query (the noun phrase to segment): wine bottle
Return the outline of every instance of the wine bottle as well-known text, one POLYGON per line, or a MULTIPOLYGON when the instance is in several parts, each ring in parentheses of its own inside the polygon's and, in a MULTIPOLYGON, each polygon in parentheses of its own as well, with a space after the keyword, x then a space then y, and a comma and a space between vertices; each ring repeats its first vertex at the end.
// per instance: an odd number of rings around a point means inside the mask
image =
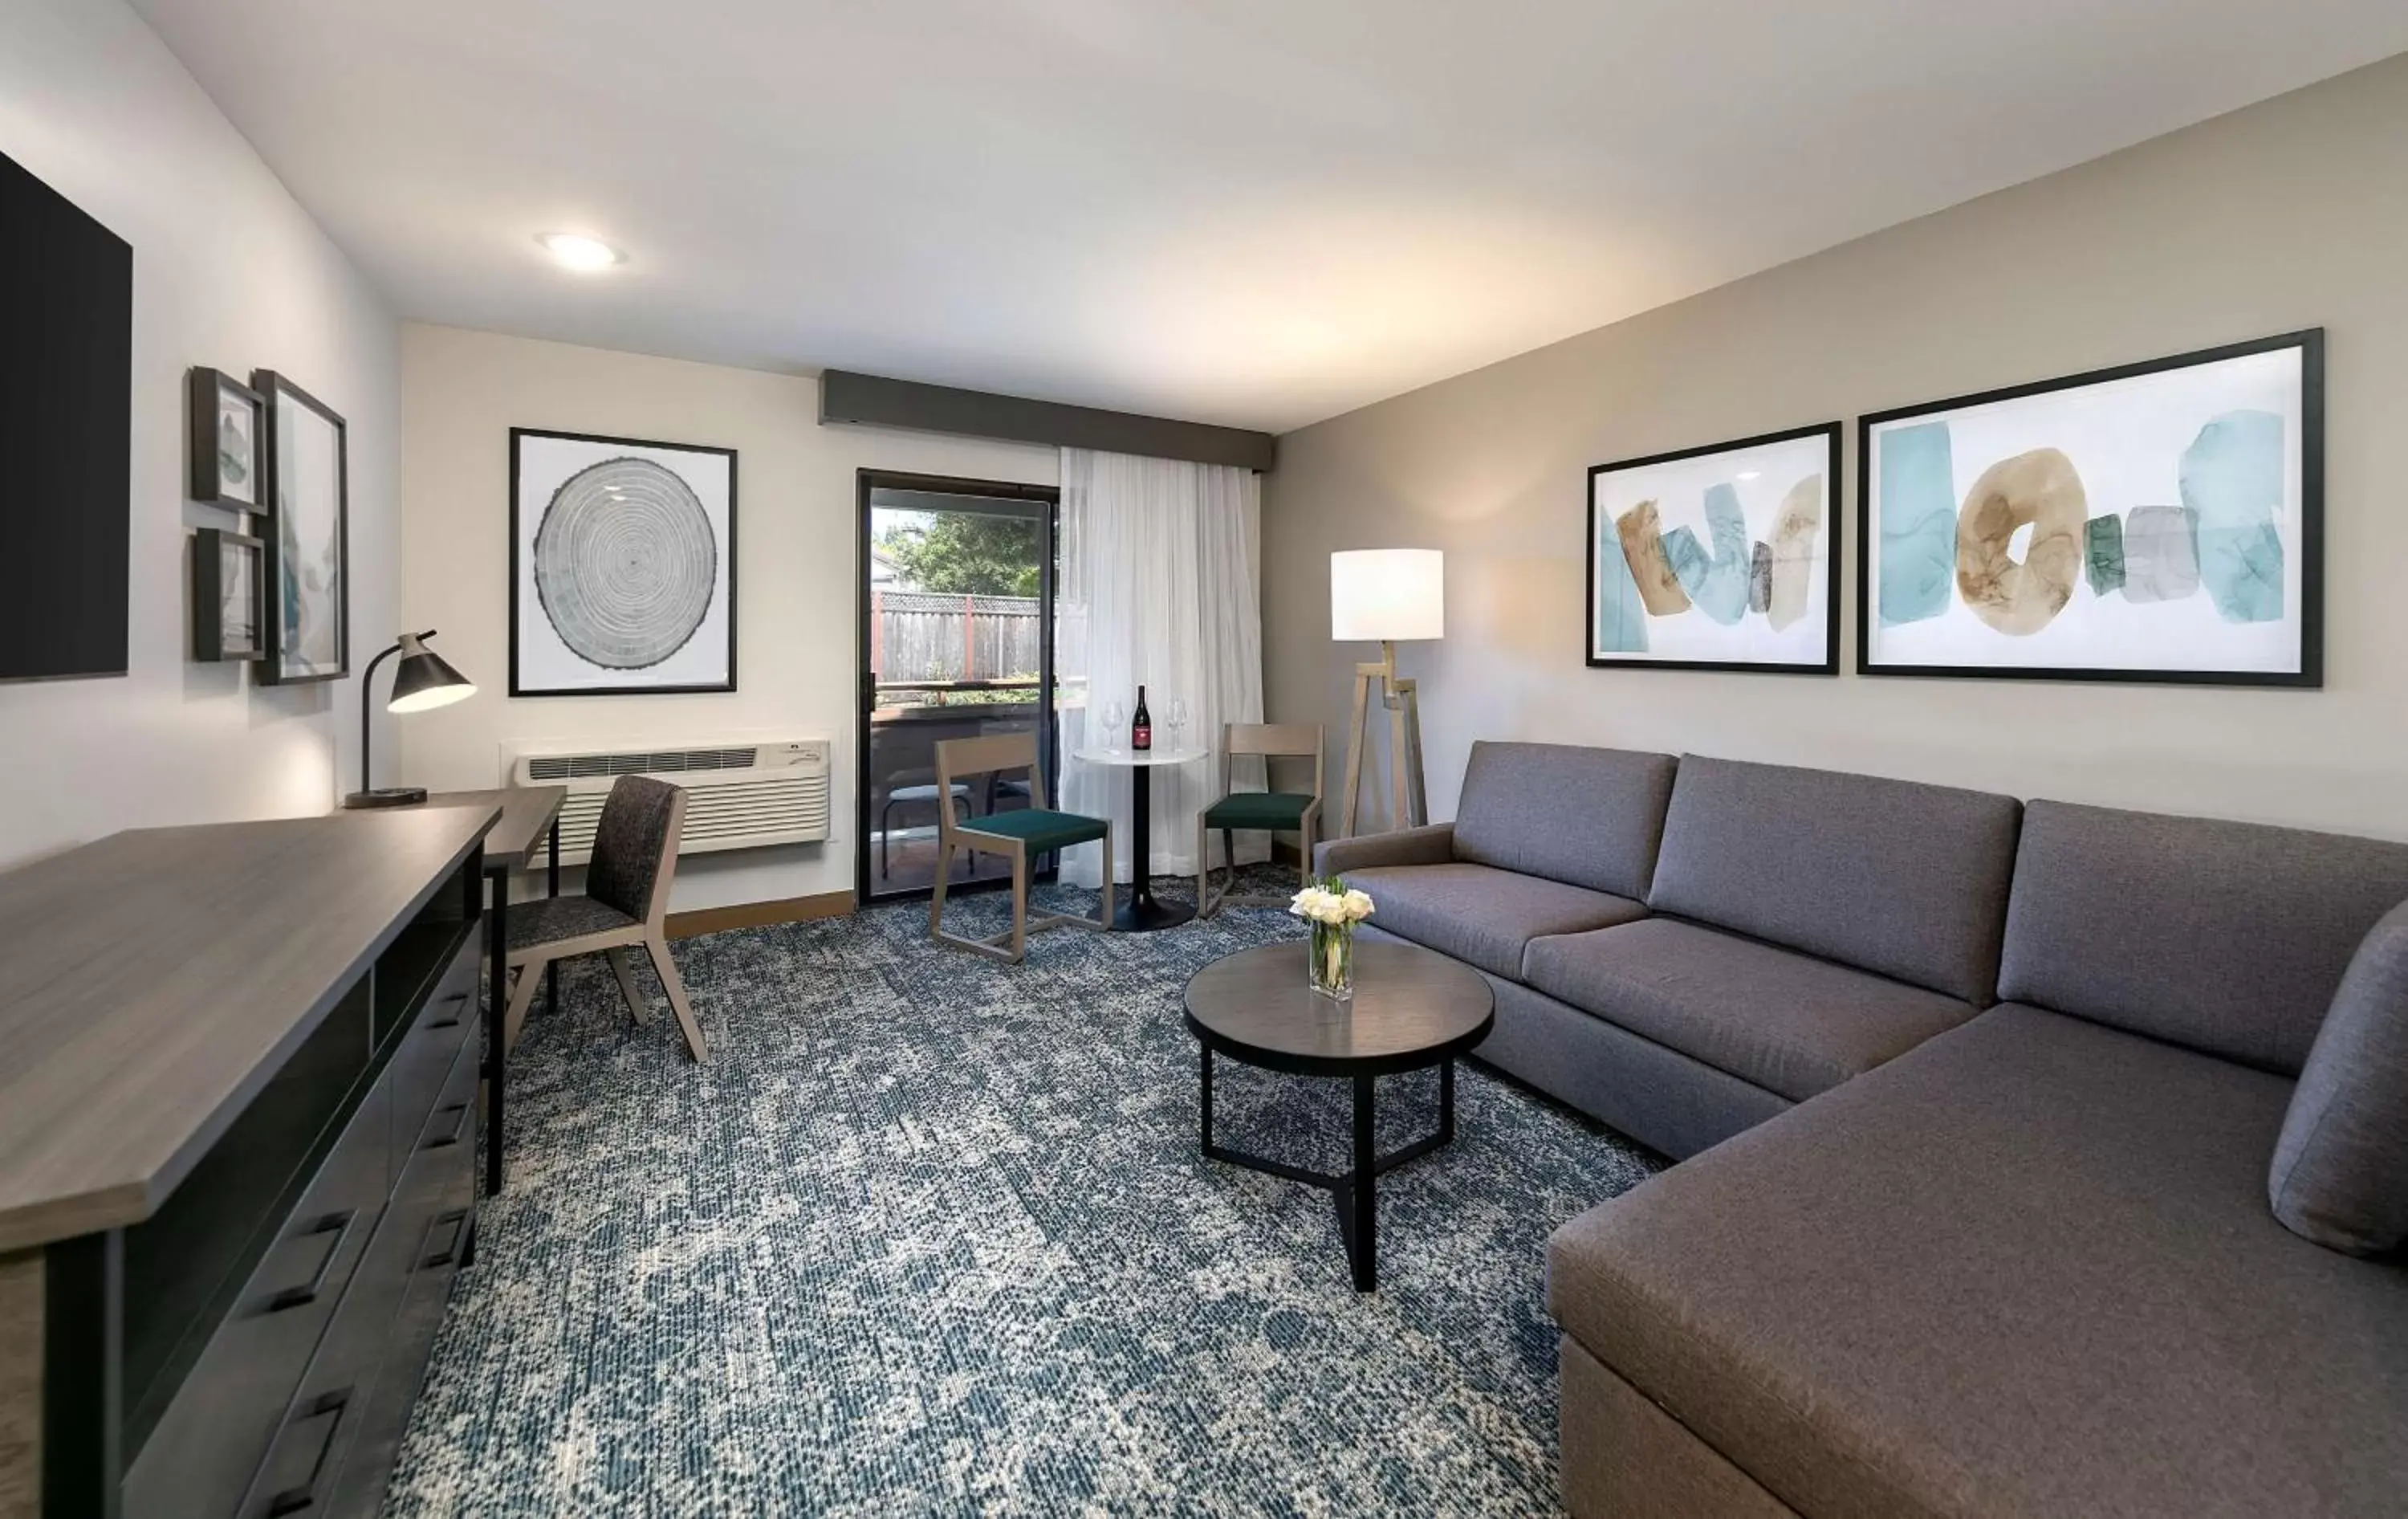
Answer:
POLYGON ((1152 739, 1152 722, 1145 696, 1145 686, 1140 684, 1131 724, 1131 747, 1135 752, 1150 752, 1152 739))

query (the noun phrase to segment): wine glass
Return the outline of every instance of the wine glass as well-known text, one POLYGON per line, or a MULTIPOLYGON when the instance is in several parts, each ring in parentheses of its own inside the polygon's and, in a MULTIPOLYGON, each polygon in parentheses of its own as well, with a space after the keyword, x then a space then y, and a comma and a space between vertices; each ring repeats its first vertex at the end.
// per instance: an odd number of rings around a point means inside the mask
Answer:
POLYGON ((1125 721, 1125 710, 1121 701, 1116 697, 1109 699, 1102 712, 1102 720, 1105 730, 1108 750, 1117 751, 1120 747, 1120 734, 1125 721))
POLYGON ((1168 724, 1174 751, 1183 749, 1182 737, 1189 719, 1188 707, 1182 698, 1174 697, 1169 706, 1168 713, 1168 724))

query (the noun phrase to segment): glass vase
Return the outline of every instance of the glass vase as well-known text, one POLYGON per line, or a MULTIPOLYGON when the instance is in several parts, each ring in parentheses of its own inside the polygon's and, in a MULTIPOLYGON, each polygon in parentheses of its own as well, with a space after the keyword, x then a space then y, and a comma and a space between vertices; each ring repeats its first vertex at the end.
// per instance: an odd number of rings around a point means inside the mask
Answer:
POLYGON ((1312 926, 1309 974, 1311 991, 1342 1003, 1353 996, 1352 973, 1354 924, 1315 924, 1312 926))

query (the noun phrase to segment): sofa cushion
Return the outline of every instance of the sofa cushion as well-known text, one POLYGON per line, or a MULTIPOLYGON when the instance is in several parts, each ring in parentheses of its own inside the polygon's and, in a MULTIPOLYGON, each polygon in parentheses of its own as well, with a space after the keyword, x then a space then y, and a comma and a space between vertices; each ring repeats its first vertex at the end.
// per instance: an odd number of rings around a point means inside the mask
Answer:
POLYGON ((2384 1254, 2408 1243, 2408 904, 2381 919, 2358 951, 2315 1042, 2286 1117, 2270 1170, 2269 1194, 2276 1217, 2297 1233, 2326 1247, 2358 1254, 2384 1254))
POLYGON ((1795 1102, 1820 1093, 1973 1017, 1980 1009, 1940 994, 1697 924, 1658 918, 1587 933, 1534 939, 1526 953, 1523 980, 1541 992, 1795 1102))
POLYGON ((2285 1079, 2041 1010, 2010 1004, 1685 1163, 1565 1225, 1549 1246, 1549 1308, 1591 1354, 1783 1500, 1805 1512, 1881 1515, 2394 1513, 2408 1477, 2408 1269, 2323 1251, 2284 1229, 2264 1207, 2265 1163, 2291 1090, 2285 1079))
POLYGON ((2001 996, 2131 1030, 2294 1077, 2299 1073, 2354 953, 2375 922, 2408 896, 2408 845, 2271 826, 2035 801, 2027 809, 2001 971, 2001 996))
POLYGON ((1462 787, 1454 833, 1455 858, 1639 899, 1647 896, 1677 763, 1670 755, 1549 744, 1482 741, 1474 744, 1462 787))
POLYGON ((1347 882, 1367 892, 1375 903, 1374 924, 1384 931, 1504 977, 1519 979, 1525 945, 1533 938, 1593 928, 1642 917, 1646 909, 1630 899, 1477 865, 1452 862, 1446 865, 1373 867, 1348 872, 1347 882))
POLYGON ((2021 804, 2012 797, 1860 775, 1685 756, 1681 760, 1649 905, 1656 910, 1710 923, 1986 1006, 1992 1000, 2021 804))

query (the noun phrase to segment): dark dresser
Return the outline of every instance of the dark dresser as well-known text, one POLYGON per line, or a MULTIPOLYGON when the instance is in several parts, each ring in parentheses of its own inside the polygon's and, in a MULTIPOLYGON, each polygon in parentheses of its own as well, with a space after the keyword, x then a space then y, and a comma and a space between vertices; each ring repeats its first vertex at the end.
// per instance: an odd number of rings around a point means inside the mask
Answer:
POLYGON ((0 1519, 376 1514, 452 1282, 475 1240, 482 840, 499 809, 466 806, 123 833, 0 877, 0 1519))

